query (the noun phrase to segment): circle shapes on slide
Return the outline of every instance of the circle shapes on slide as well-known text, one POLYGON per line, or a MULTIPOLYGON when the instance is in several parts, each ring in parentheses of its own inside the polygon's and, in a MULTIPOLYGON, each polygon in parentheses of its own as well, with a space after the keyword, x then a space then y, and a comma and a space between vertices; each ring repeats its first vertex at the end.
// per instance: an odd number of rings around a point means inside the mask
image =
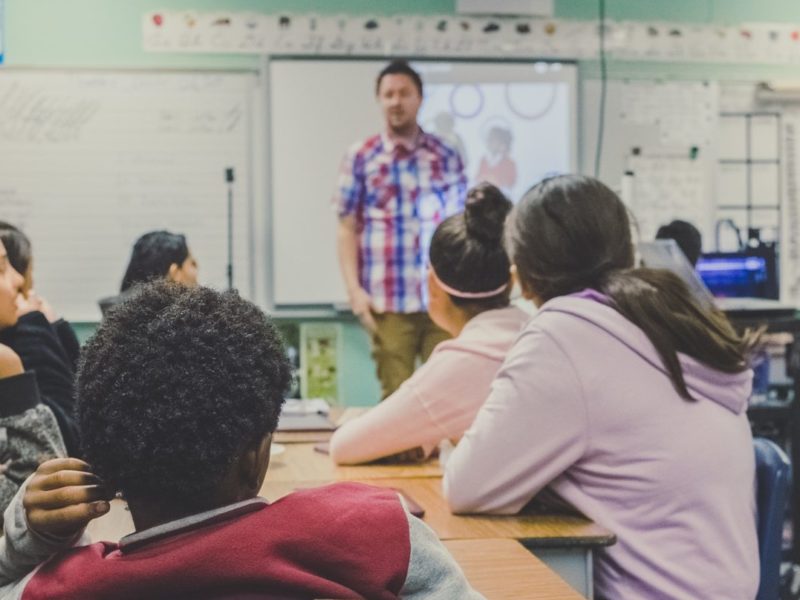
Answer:
POLYGON ((451 92, 449 101, 451 112, 454 116, 465 119, 471 119, 479 115, 483 109, 484 105, 484 98, 483 93, 479 86, 475 84, 457 84, 451 92))
POLYGON ((553 107, 555 103, 558 89, 557 84, 550 84, 549 90, 545 90, 543 84, 521 84, 507 83, 504 90, 505 98, 509 110, 518 117, 527 120, 537 120, 546 115, 553 107))

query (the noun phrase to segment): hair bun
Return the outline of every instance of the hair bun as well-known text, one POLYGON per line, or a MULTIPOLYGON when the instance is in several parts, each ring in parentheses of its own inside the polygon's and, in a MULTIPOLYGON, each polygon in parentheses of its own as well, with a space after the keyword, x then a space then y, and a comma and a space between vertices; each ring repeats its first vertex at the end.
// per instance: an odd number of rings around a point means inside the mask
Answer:
POLYGON ((496 243, 502 239, 505 220, 513 206, 506 196, 494 185, 484 182, 469 190, 465 205, 464 216, 467 233, 469 236, 485 242, 496 243))

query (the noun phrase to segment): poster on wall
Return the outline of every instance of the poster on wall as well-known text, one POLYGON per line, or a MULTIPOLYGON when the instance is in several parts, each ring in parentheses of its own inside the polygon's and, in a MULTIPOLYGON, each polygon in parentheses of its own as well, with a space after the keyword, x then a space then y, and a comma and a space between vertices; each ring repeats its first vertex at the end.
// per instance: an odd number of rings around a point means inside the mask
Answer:
POLYGON ((302 398, 321 398, 325 400, 331 405, 338 405, 338 367, 339 345, 341 326, 336 323, 301 323, 300 328, 300 367, 301 375, 300 382, 302 398))

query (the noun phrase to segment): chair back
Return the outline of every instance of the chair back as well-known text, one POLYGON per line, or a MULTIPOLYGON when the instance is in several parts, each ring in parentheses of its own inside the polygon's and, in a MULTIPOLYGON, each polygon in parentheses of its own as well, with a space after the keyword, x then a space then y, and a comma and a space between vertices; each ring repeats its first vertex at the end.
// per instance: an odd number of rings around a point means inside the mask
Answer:
POLYGON ((755 438, 754 443, 756 463, 757 524, 760 564, 760 581, 756 600, 774 600, 779 598, 780 570, 783 530, 791 479, 791 465, 785 453, 772 441, 762 438, 755 438))

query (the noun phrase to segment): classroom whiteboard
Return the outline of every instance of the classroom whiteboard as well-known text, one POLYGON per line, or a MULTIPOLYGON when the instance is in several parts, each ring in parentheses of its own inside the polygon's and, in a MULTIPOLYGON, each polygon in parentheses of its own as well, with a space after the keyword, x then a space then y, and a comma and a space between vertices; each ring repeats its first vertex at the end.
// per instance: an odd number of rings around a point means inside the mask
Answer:
POLYGON ((190 249, 198 259, 200 283, 222 288, 226 286, 227 242, 226 234, 227 194, 224 169, 235 168, 234 201, 234 284, 245 296, 253 295, 251 156, 251 104, 258 87, 256 74, 104 72, 2 71, 0 75, 0 218, 19 225, 33 241, 35 287, 63 316, 76 321, 99 321, 98 298, 117 293, 135 239, 148 230, 165 229, 186 234, 190 249))
MULTIPOLYGON (((272 296, 275 307, 311 306, 346 307, 346 294, 339 270, 336 248, 336 213, 332 203, 341 161, 349 146, 383 130, 383 122, 375 96, 375 78, 387 60, 273 58, 267 61, 269 110, 269 170, 271 209, 272 296)), ((512 200, 517 200, 530 186, 549 175, 577 170, 577 121, 576 66, 570 63, 516 62, 419 61, 411 63, 422 75, 425 87, 424 100, 418 119, 423 128, 442 137, 461 152, 470 185, 484 178, 489 134, 499 128, 511 136, 510 157, 516 164, 517 178, 502 185, 512 200)))

